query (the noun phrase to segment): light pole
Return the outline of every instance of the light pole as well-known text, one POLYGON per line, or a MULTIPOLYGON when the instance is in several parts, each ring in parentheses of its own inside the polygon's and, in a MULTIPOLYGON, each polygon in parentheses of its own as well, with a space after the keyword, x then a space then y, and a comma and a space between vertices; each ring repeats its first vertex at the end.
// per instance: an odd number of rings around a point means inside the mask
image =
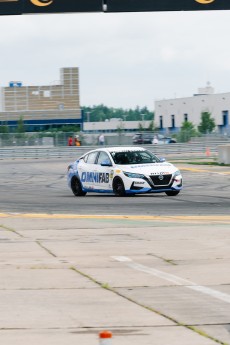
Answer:
POLYGON ((145 124, 144 122, 145 118, 145 115, 147 114, 140 114, 140 115, 142 119, 142 123, 143 123, 142 127, 144 130, 145 125, 144 127, 145 124))
POLYGON ((87 122, 90 122, 90 116, 91 112, 87 111, 89 112, 86 112, 87 118, 87 122))
POLYGON ((141 118, 142 118, 142 122, 144 122, 145 114, 140 114, 141 118))
POLYGON ((123 115, 124 120, 123 122, 124 126, 123 124, 123 128, 125 131, 126 118, 128 115, 126 114, 123 115))

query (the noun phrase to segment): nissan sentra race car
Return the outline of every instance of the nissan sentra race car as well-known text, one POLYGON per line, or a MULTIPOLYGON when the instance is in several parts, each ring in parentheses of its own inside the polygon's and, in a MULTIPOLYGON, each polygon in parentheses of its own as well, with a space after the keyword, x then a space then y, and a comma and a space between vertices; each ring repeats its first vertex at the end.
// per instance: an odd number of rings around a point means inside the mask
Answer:
POLYGON ((151 152, 141 147, 108 147, 106 148, 100 148, 91 151, 85 154, 68 166, 68 174, 67 172, 68 185, 75 196, 85 196, 87 192, 106 193, 113 193, 117 196, 121 196, 146 193, 159 193, 163 192, 170 196, 176 196, 182 188, 182 177, 180 172, 174 165, 159 158, 151 152))

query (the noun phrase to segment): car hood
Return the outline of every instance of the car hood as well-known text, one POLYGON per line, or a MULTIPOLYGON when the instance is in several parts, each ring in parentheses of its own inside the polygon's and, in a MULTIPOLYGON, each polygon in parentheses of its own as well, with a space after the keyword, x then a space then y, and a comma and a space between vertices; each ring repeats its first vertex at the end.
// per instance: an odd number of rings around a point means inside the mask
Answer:
POLYGON ((147 175, 156 174, 171 174, 177 171, 178 169, 172 164, 167 162, 163 162, 161 163, 139 164, 129 165, 120 165, 119 167, 122 171, 126 172, 137 173, 147 175))

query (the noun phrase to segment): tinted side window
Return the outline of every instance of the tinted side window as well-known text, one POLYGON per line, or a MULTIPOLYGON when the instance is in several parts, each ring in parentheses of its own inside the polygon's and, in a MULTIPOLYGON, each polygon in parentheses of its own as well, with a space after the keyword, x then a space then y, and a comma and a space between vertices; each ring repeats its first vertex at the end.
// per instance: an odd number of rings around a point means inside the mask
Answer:
POLYGON ((99 154, 98 161, 97 159, 97 164, 101 164, 102 162, 106 160, 107 161, 111 163, 110 159, 107 153, 103 151, 102 150, 99 154))
POLYGON ((93 152, 89 154, 87 160, 87 164, 94 164, 95 162, 95 160, 98 154, 98 152, 93 152))

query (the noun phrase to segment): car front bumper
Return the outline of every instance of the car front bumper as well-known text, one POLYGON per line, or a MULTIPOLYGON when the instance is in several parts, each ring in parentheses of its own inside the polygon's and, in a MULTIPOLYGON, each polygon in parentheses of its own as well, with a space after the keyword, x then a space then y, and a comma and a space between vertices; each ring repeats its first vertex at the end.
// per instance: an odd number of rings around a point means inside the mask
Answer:
POLYGON ((125 189, 126 193, 131 194, 152 193, 158 193, 170 191, 179 191, 183 188, 182 183, 182 177, 181 175, 173 177, 173 175, 166 185, 158 183, 157 186, 150 177, 145 177, 144 179, 136 178, 133 179, 129 178, 125 178, 125 189))

